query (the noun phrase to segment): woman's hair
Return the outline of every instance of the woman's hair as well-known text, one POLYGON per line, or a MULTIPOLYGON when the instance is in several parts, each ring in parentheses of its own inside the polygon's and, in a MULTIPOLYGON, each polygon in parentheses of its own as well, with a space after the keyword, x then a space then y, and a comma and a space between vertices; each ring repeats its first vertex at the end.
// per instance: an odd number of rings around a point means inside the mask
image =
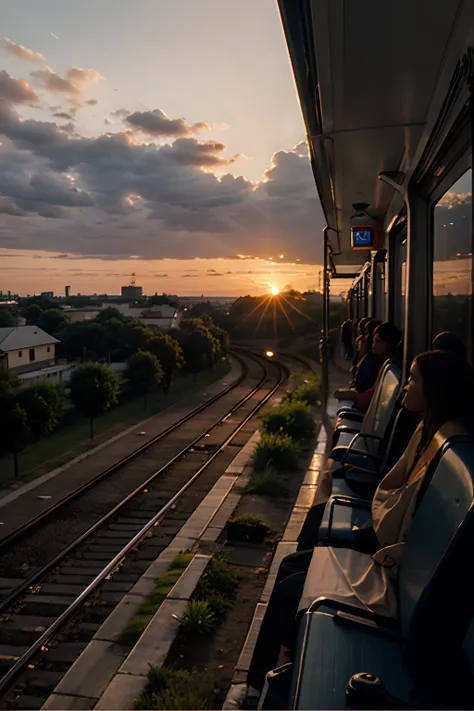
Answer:
POLYGON ((474 369, 463 359, 448 351, 431 351, 416 356, 413 362, 417 365, 421 376, 423 393, 427 406, 423 421, 422 450, 426 447, 442 425, 449 420, 461 420, 470 431, 474 430, 473 415, 472 411, 474 399, 474 369))
POLYGON ((450 331, 445 331, 435 336, 432 346, 433 350, 448 351, 461 358, 466 359, 466 346, 460 338, 450 331))
POLYGON ((375 330, 375 331, 381 340, 386 343, 391 353, 395 354, 401 343, 402 337, 401 331, 392 322, 382 322, 375 330))
POLYGON ((382 323, 379 321, 372 318, 365 324, 364 338, 360 353, 361 357, 361 360, 368 356, 371 358, 373 357, 372 351, 372 347, 373 335, 376 328, 382 323))

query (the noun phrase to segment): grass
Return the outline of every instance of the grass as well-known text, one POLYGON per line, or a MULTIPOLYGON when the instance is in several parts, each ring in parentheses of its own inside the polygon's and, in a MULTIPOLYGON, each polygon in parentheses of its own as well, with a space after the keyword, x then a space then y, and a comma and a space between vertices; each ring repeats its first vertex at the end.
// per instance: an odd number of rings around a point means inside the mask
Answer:
POLYGON ((263 433, 258 443, 255 448, 253 456, 253 468, 255 473, 263 473, 270 467, 278 472, 296 470, 298 463, 297 458, 298 450, 298 446, 289 435, 263 433))
POLYGON ((132 646, 134 645, 143 633, 169 592, 174 586, 194 556, 193 552, 192 553, 180 554, 174 557, 167 571, 157 582, 157 587, 146 598, 139 607, 136 614, 129 622, 120 635, 120 642, 132 646))
POLYGON ((215 614, 210 604, 207 600, 189 600, 187 604, 183 615, 180 620, 181 629, 185 634, 194 635, 209 635, 214 631, 217 622, 215 614))
POLYGON ((264 433, 272 434, 282 433, 296 439, 302 439, 311 435, 314 430, 314 424, 309 404, 295 399, 284 402, 278 406, 273 408, 268 412, 261 416, 264 433))
POLYGON ((257 473, 253 472, 249 478, 248 482, 244 488, 245 493, 251 493, 269 497, 272 498, 282 498, 288 496, 288 487, 284 481, 270 470, 268 470, 262 473, 257 473))
MULTIPOLYGON (((89 419, 82 418, 73 424, 62 427, 50 436, 34 443, 19 454, 20 479, 33 478, 27 476, 51 460, 51 469, 104 441, 106 434, 113 430, 111 436, 127 426, 131 426, 171 406, 225 376, 230 370, 230 364, 226 361, 218 364, 211 370, 203 372, 195 383, 192 374, 177 378, 170 394, 166 397, 160 390, 149 394, 147 409, 143 405, 143 397, 140 396, 113 409, 96 419, 94 423, 95 438, 91 443, 89 435, 89 419), (69 452, 71 456, 64 459, 69 452), (56 461, 62 457, 64 461, 56 461)), ((6 485, 14 480, 13 457, 0 458, 0 485, 6 485)))
POLYGON ((189 710, 214 708, 212 701, 214 693, 214 682, 209 676, 201 672, 171 669, 164 667, 151 667, 148 676, 146 686, 139 698, 134 701, 134 709, 189 710))

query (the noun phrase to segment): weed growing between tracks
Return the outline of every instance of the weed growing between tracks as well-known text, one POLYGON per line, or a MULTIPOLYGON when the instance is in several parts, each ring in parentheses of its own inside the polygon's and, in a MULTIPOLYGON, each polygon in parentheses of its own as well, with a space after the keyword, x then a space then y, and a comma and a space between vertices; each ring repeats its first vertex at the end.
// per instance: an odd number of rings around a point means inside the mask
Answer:
POLYGON ((136 643, 141 636, 166 597, 177 582, 191 561, 195 553, 183 553, 174 557, 167 571, 157 582, 157 587, 146 598, 141 604, 135 616, 131 619, 122 632, 120 636, 120 642, 132 646, 136 643))

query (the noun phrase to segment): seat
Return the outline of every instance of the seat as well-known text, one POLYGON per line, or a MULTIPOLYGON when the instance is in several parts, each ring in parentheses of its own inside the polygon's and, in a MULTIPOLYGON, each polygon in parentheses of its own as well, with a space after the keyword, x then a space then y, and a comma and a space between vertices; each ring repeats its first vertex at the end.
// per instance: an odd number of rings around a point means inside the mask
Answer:
POLYGON ((446 441, 416 512, 407 538, 394 589, 398 603, 397 615, 391 618, 378 615, 357 601, 347 604, 344 598, 319 597, 318 577, 329 549, 318 547, 314 552, 300 606, 304 613, 300 626, 293 673, 293 686, 289 708, 336 709, 349 708, 345 693, 351 675, 366 672, 380 676, 390 693, 409 707, 455 707, 455 693, 465 693, 464 680, 468 685, 469 670, 462 672, 453 689, 432 686, 433 677, 443 682, 450 665, 453 675, 467 654, 472 658, 474 649, 473 596, 471 587, 467 584, 465 567, 474 554, 474 440, 459 436, 446 441), (421 663, 428 658, 432 667, 428 668, 421 663), (437 663, 440 671, 433 672, 437 663))
MULTIPOLYGON (((334 497, 347 497, 371 501, 375 492, 376 488, 383 477, 393 466, 405 450, 419 422, 419 416, 412 413, 401 407, 395 418, 385 453, 383 458, 367 453, 352 458, 350 468, 346 465, 344 460, 332 474, 332 490, 319 531, 319 540, 324 541, 328 536, 329 517, 331 512, 331 503, 334 497)), ((333 531, 337 530, 337 539, 341 539, 341 533, 345 533, 348 541, 351 540, 350 532, 353 527, 363 528, 371 524, 370 512, 362 506, 356 503, 352 509, 343 504, 333 508, 332 515, 332 523, 333 531)))
POLYGON ((378 454, 393 421, 397 399, 399 394, 401 381, 401 371, 399 367, 388 360, 381 372, 374 395, 360 428, 354 423, 338 427, 334 434, 334 445, 329 457, 336 461, 341 461, 348 449, 361 453, 368 452, 378 454))

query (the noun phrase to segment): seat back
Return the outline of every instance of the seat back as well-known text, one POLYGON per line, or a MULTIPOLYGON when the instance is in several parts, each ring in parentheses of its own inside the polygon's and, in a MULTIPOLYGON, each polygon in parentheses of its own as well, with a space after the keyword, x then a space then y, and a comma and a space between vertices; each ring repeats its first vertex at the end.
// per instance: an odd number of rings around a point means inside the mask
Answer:
MULTIPOLYGON (((388 360, 382 367, 379 375, 375 391, 366 414, 363 421, 361 431, 364 432, 377 435, 378 437, 385 438, 389 431, 394 419, 398 396, 400 391, 401 379, 401 371, 399 367, 388 360)), ((366 446, 368 451, 378 452, 379 444, 371 440, 366 440, 366 446)))
MULTIPOLYGON (((451 590, 452 595, 457 596, 455 578, 462 579, 463 567, 461 561, 468 547, 473 545, 474 507, 474 440, 464 435, 445 439, 426 476, 431 478, 419 503, 407 537, 398 575, 399 597, 399 615, 401 631, 404 636, 415 634, 432 623, 437 625, 441 608, 446 608, 445 592, 451 590), (433 622, 433 613, 437 621, 433 622)), ((449 612, 453 612, 452 606, 448 604, 449 612)))

